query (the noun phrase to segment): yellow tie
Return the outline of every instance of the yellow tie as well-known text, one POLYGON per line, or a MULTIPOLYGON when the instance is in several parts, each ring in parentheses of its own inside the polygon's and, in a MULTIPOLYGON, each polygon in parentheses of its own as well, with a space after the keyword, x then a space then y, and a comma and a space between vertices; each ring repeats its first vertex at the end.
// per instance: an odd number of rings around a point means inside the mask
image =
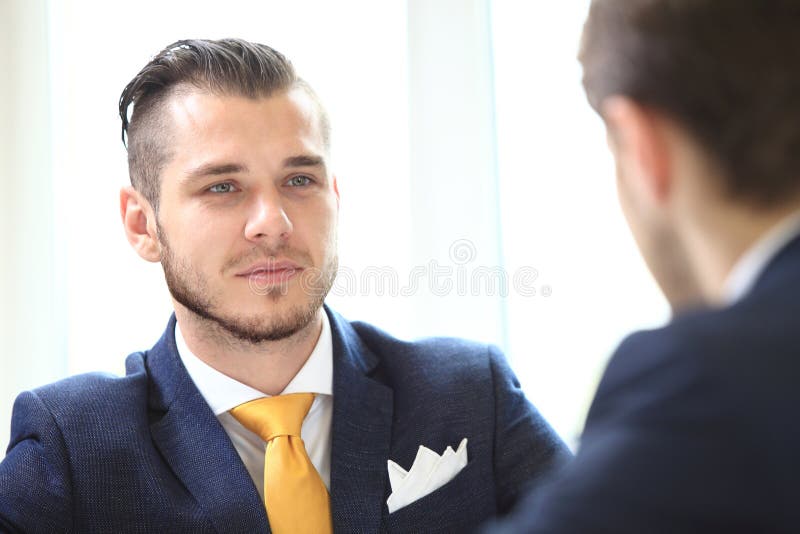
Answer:
POLYGON ((264 499, 271 530, 275 534, 297 533, 322 534, 333 532, 328 492, 321 478, 309 458, 300 435, 302 423, 312 404, 315 395, 308 393, 298 393, 258 399, 235 407, 229 411, 244 427, 260 436, 266 443, 264 482, 264 499))

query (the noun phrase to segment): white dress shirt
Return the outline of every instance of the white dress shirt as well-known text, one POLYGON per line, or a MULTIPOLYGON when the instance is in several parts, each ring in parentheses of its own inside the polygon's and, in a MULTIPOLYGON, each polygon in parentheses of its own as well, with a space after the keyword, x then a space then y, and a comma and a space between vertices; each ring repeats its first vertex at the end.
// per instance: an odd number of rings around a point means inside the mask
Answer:
MULTIPOLYGON (((264 465, 266 445, 260 437, 246 429, 228 411, 243 403, 269 396, 221 373, 205 363, 192 353, 186 344, 178 325, 176 323, 175 334, 178 353, 189 375, 232 441, 263 500, 264 496, 264 465)), ((322 312, 323 322, 319 339, 309 358, 281 394, 308 392, 315 393, 315 398, 301 428, 301 436, 310 459, 328 489, 330 489, 331 432, 333 409, 332 387, 333 363, 331 330, 327 314, 322 312)))
POLYGON ((746 295, 753 287, 760 276, 774 257, 793 239, 800 234, 800 212, 796 212, 781 221, 760 238, 737 261, 727 278, 724 287, 723 294, 724 304, 730 305, 735 303, 746 295))

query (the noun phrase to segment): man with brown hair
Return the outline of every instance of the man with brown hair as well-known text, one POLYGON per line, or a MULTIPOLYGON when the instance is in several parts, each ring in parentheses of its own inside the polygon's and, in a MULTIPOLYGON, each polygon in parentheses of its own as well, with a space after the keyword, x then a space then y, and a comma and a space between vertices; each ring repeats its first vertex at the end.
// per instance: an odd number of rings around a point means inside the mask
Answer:
POLYGON ((339 196, 336 180, 329 166, 329 123, 320 102, 284 56, 266 46, 235 39, 178 41, 157 55, 127 86, 120 99, 123 139, 127 138, 132 186, 121 190, 120 207, 127 240, 144 260, 161 263, 175 309, 164 334, 151 350, 130 355, 126 363, 126 376, 80 375, 20 395, 16 401, 9 450, 0 467, 0 532, 110 532, 229 533, 430 532, 468 529, 494 514, 507 512, 527 485, 541 477, 567 449, 527 400, 498 349, 451 338, 404 343, 368 324, 348 321, 323 304, 337 270, 336 236, 339 196))
POLYGON ((800 3, 795 0, 593 0, 585 28, 581 56, 588 99, 606 123, 609 145, 616 161, 620 203, 643 256, 675 312, 665 328, 634 334, 624 341, 610 361, 588 415, 578 455, 553 482, 532 495, 512 519, 492 532, 591 533, 759 533, 800 531, 797 479, 800 474, 800 433, 794 412, 800 404, 800 73, 800 3))

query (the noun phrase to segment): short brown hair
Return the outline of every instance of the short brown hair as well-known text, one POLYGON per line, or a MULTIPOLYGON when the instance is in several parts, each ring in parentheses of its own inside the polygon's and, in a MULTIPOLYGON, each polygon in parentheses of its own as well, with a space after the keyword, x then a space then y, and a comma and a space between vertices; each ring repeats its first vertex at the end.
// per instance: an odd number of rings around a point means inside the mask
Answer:
POLYGON ((168 125, 164 123, 165 103, 179 87, 191 87, 222 95, 235 95, 250 98, 265 97, 297 87, 305 90, 316 104, 324 141, 327 148, 330 142, 330 129, 328 117, 315 93, 308 84, 297 76, 291 62, 279 52, 268 46, 239 39, 216 40, 181 40, 169 45, 152 59, 128 84, 122 92, 119 103, 119 113, 122 123, 122 139, 127 149, 130 181, 157 210, 160 188, 159 174, 170 156, 168 138, 165 134, 168 125))
POLYGON ((663 112, 683 125, 722 169, 725 188, 730 197, 763 207, 796 196, 800 190, 800 3, 796 0, 593 0, 584 30, 580 57, 584 70, 584 86, 591 105, 599 111, 603 100, 612 95, 624 96, 663 112))

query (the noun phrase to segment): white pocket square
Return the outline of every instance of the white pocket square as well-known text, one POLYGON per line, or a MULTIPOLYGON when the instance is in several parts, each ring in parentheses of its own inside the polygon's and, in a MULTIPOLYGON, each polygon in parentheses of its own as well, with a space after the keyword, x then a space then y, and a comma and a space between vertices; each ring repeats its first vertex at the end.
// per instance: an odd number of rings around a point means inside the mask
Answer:
POLYGON ((411 468, 407 471, 393 461, 388 460, 388 471, 392 492, 387 500, 387 504, 390 514, 433 492, 454 478, 467 464, 467 438, 463 438, 455 452, 449 445, 441 456, 428 448, 420 446, 411 468))

